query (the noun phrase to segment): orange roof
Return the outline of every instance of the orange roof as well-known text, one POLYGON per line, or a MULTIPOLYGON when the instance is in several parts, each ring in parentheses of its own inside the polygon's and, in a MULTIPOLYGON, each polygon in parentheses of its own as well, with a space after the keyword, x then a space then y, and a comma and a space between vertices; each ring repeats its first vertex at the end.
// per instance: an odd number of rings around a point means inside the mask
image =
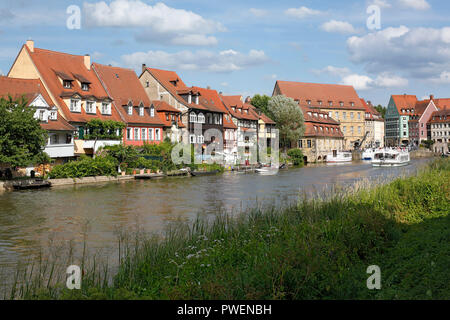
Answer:
POLYGON ((186 85, 177 74, 176 72, 152 68, 145 68, 154 78, 158 80, 163 87, 168 91, 181 103, 189 108, 204 110, 208 110, 204 106, 198 105, 192 103, 190 104, 179 95, 184 94, 191 92, 196 95, 196 92, 192 92, 193 89, 186 86, 186 85))
MULTIPOLYGON (((0 76, 0 97, 8 98, 9 95, 14 99, 22 97, 26 98, 29 106, 39 94, 41 95, 49 106, 50 107, 55 107, 47 91, 43 85, 40 79, 23 79, 11 78, 0 76)), ((51 120, 49 119, 47 123, 41 123, 41 127, 46 130, 65 131, 72 131, 76 129, 68 123, 58 112, 57 120, 51 120)))
POLYGON ((163 101, 157 100, 152 101, 152 102, 158 112, 164 112, 164 111, 176 113, 181 113, 181 111, 180 111, 174 107, 171 106, 167 103, 163 101))
POLYGON ((244 103, 241 96, 221 96, 222 100, 226 107, 228 112, 234 117, 238 119, 245 120, 255 121, 259 120, 259 116, 254 112, 252 108, 249 107, 249 104, 244 103))
POLYGON ((414 109, 418 100, 416 96, 414 95, 409 95, 403 94, 405 95, 392 95, 392 98, 396 106, 399 113, 403 113, 400 111, 403 109, 414 109))
POLYGON ((331 84, 305 83, 301 82, 277 81, 276 84, 280 90, 281 94, 291 98, 298 102, 301 107, 312 107, 323 108, 365 110, 358 95, 352 86, 331 84), (332 101, 332 106, 328 105, 332 101), (343 105, 341 108, 341 101, 343 105))
POLYGON ((361 98, 361 102, 363 105, 365 109, 365 118, 368 119, 372 120, 383 121, 383 119, 381 115, 373 106, 370 102, 365 103, 367 102, 365 100, 361 98), (377 117, 376 119, 374 116, 375 114, 377 117))
POLYGON ((71 122, 78 122, 85 123, 92 119, 111 120, 122 121, 116 109, 111 107, 111 115, 104 115, 98 112, 95 114, 87 114, 82 107, 80 113, 70 112, 69 107, 64 102, 62 97, 69 97, 77 94, 85 98, 92 97, 99 101, 110 98, 97 78, 92 69, 87 69, 84 63, 85 57, 36 48, 31 52, 26 44, 24 47, 28 52, 34 64, 38 70, 49 90, 55 98, 67 120, 71 122), (76 80, 81 78, 90 82, 88 91, 83 91, 76 80), (72 89, 65 89, 62 84, 59 78, 70 78, 72 81, 72 89))
POLYGON ((104 86, 108 94, 112 97, 117 108, 122 117, 127 123, 139 124, 162 125, 163 123, 156 112, 154 118, 150 114, 151 103, 140 81, 134 71, 130 69, 108 66, 95 63, 92 66, 97 75, 104 86), (128 105, 131 103, 133 107, 133 111, 132 115, 128 115, 128 105), (144 114, 142 117, 139 113, 139 108, 142 104, 144 108, 144 114))
POLYGON ((438 111, 433 112, 430 118, 429 123, 450 123, 450 109, 446 108, 443 109, 438 111))
POLYGON ((438 108, 441 109, 450 109, 450 99, 448 98, 444 98, 446 99, 433 99, 433 101, 438 108))

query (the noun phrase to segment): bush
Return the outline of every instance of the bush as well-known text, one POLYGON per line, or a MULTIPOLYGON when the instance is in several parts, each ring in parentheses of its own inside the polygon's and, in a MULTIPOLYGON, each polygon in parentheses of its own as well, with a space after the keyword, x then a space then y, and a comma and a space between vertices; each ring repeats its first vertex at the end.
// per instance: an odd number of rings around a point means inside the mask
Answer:
POLYGON ((100 157, 94 159, 86 156, 82 156, 78 161, 72 161, 62 165, 58 165, 53 168, 49 175, 50 179, 71 178, 78 178, 96 176, 117 176, 117 169, 118 163, 116 159, 110 156, 100 157))
POLYGON ((301 166, 304 164, 303 159, 303 154, 301 150, 299 149, 291 149, 287 153, 291 161, 294 165, 295 166, 301 166))

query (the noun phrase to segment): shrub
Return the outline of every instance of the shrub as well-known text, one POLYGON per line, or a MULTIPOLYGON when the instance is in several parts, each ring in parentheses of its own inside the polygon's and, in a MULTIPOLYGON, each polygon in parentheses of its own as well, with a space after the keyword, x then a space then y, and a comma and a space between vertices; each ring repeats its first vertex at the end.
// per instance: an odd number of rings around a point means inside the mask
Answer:
POLYGON ((287 154, 294 165, 295 166, 299 166, 303 165, 303 154, 301 150, 299 149, 290 149, 287 154))
POLYGON ((117 169, 118 163, 116 159, 110 156, 102 157, 98 157, 94 159, 86 156, 82 156, 78 161, 72 161, 62 165, 58 165, 53 168, 49 175, 49 177, 53 179, 68 178, 78 178, 96 176, 117 176, 117 169))

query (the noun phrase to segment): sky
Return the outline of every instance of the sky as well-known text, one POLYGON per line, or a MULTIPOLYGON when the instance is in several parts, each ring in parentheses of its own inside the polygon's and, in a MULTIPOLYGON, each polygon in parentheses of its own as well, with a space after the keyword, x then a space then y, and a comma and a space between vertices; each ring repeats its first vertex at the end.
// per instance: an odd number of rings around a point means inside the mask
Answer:
POLYGON ((176 71, 188 86, 210 87, 226 94, 252 96, 257 93, 271 95, 277 80, 353 85, 361 98, 386 106, 391 94, 415 94, 420 100, 432 94, 436 97, 450 98, 450 1, 432 0, 348 0, 341 1, 321 0, 302 1, 210 0, 113 0, 109 1, 43 0, 36 1, 14 0, 0 0, 0 74, 7 74, 22 45, 29 39, 35 40, 35 47, 81 55, 90 54, 94 62, 130 68, 140 75, 141 65, 176 71))

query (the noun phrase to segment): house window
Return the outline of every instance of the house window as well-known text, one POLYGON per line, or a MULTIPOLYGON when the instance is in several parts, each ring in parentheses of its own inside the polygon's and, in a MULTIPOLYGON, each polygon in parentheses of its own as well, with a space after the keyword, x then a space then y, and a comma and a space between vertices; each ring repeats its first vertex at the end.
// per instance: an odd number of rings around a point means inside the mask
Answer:
POLYGON ((89 89, 89 84, 87 83, 82 83, 81 86, 83 91, 88 91, 89 89))
POLYGON ((341 101, 340 104, 341 108, 342 107, 344 106, 344 102, 341 101))
POLYGON ((70 111, 73 112, 81 112, 81 109, 80 100, 75 99, 71 99, 70 106, 70 111))
POLYGON ((149 81, 146 81, 146 87, 148 88, 150 85, 149 81))
POLYGON ((193 144, 195 143, 196 139, 195 135, 190 135, 190 143, 193 144))
POLYGON ((351 102, 351 106, 354 107, 355 106, 354 102, 351 102))
POLYGON ((358 134, 361 134, 361 127, 358 127, 358 134))
POLYGON ((87 101, 86 106, 86 112, 91 114, 95 114, 96 113, 95 110, 94 102, 90 101, 87 101))
POLYGON ((346 128, 347 130, 346 126, 343 126, 343 131, 345 135, 346 132, 346 128))
POLYGON ((155 110, 153 106, 151 106, 150 111, 150 116, 153 117, 155 116, 155 110))
POLYGON ((201 144, 204 143, 204 137, 205 136, 201 135, 197 137, 197 143, 201 144))
POLYGON ((134 131, 134 139, 135 141, 139 141, 139 136, 140 138, 139 132, 139 128, 135 128, 134 131))
POLYGON ((127 128, 127 140, 132 140, 132 133, 131 128, 127 128))
POLYGON ((51 136, 51 143, 52 145, 59 144, 59 135, 55 134, 51 136))
POLYGON ((329 101, 329 106, 332 107, 333 106, 333 102, 331 101, 329 101))
POLYGON ((345 121, 346 117, 346 112, 343 112, 343 118, 345 121))
POLYGON ((53 120, 57 120, 57 111, 51 111, 50 114, 50 119, 53 120))
POLYGON ((197 115, 193 112, 191 112, 190 115, 190 122, 193 123, 197 122, 197 115))
POLYGON ((72 82, 68 80, 64 80, 63 83, 64 88, 69 89, 73 88, 72 87, 72 82))
POLYGON ((310 105, 311 105, 311 100, 307 100, 307 104, 310 105))
POLYGON ((39 119, 40 121, 44 121, 45 110, 44 112, 44 110, 40 110, 39 113, 39 119))
POLYGON ((205 123, 205 117, 203 113, 200 113, 198 116, 198 122, 201 123, 205 123))
POLYGON ((153 133, 153 129, 149 129, 148 134, 148 139, 151 141, 155 140, 154 139, 153 133))
POLYGON ((143 141, 147 140, 147 130, 146 128, 142 128, 141 131, 141 140, 143 141))
POLYGON ((339 120, 339 112, 335 112, 335 116, 336 120, 339 120))
POLYGON ((358 121, 359 120, 361 119, 361 115, 359 111, 357 114, 358 121))
POLYGON ((111 115, 111 104, 109 103, 103 102, 102 105, 102 114, 107 115, 111 115))
POLYGON ((161 140, 160 133, 160 129, 155 129, 155 140, 157 141, 161 140))
POLYGON ((128 110, 127 111, 128 115, 132 115, 133 113, 133 107, 131 103, 129 103, 128 106, 128 110))
POLYGON ((312 146, 312 141, 311 140, 307 140, 307 148, 311 148, 312 146))
POLYGON ((139 108, 139 114, 141 117, 144 116, 144 107, 141 105, 139 108))
POLYGON ((169 121, 169 113, 166 113, 166 121, 169 121))
POLYGON ((350 118, 353 119, 354 119, 354 113, 352 112, 350 112, 350 118))

